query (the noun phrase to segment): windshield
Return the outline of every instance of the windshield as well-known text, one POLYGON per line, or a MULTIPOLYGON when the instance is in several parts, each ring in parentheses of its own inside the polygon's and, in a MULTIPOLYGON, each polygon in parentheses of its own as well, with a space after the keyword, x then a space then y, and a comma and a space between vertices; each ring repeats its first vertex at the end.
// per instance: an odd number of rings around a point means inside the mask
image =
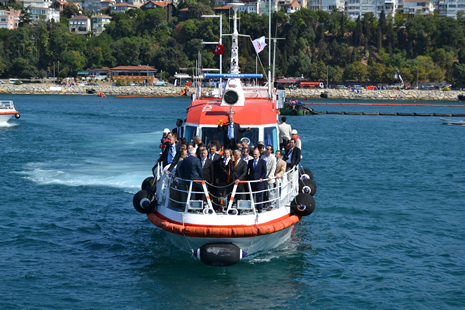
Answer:
POLYGON ((277 141, 277 132, 276 127, 265 127, 264 130, 264 139, 265 147, 270 145, 272 146, 274 151, 278 150, 279 148, 277 141))
POLYGON ((185 131, 184 137, 185 137, 188 143, 193 143, 193 139, 196 134, 196 130, 197 128, 193 126, 186 126, 185 131))
MULTIPOLYGON (((219 142, 223 147, 224 143, 223 138, 223 134, 222 132, 218 132, 218 127, 203 127, 201 130, 201 136, 202 142, 206 145, 208 145, 211 141, 215 140, 219 142)), ((257 146, 258 142, 258 138, 259 130, 258 128, 251 128, 251 130, 240 134, 240 138, 247 137, 251 142, 251 147, 253 147, 257 146)), ((240 142, 240 139, 239 140, 236 142, 240 142)))

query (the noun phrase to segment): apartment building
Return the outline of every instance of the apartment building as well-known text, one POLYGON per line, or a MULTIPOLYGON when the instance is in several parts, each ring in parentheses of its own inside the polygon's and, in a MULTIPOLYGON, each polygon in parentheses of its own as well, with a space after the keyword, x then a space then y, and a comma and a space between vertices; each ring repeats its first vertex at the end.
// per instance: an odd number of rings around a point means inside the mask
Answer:
POLYGON ((389 16, 394 17, 395 13, 399 6, 398 0, 345 0, 345 12, 351 19, 356 20, 359 16, 362 17, 366 13, 373 13, 375 17, 379 18, 383 9, 387 17, 389 16))
MULTIPOLYGON (((457 13, 462 12, 465 16, 465 0, 435 0, 439 2, 437 4, 437 8, 439 11, 439 16, 442 17, 448 17, 457 18, 457 13)), ((435 6, 435 3, 432 4, 435 6)))
POLYGON ((22 4, 24 8, 27 8, 31 15, 33 22, 42 21, 51 21, 53 20, 57 22, 60 20, 60 11, 52 7, 53 1, 51 0, 41 0, 43 1, 35 0, 19 0, 17 2, 22 4))
POLYGON ((105 29, 105 25, 108 25, 111 21, 112 17, 105 15, 99 14, 91 17, 91 22, 92 32, 94 35, 98 35, 102 33, 105 29))
POLYGON ((81 16, 76 16, 69 19, 68 18, 69 30, 70 32, 78 34, 86 34, 91 31, 91 19, 86 16, 80 15, 81 16))
POLYGON ((8 9, 4 10, 0 10, 0 29, 5 29, 12 30, 18 28, 21 11, 12 9, 8 9))
POLYGON ((434 10, 434 8, 433 3, 429 0, 403 0, 401 4, 399 6, 400 9, 402 9, 404 18, 413 17, 416 15, 426 15, 433 14, 434 10))

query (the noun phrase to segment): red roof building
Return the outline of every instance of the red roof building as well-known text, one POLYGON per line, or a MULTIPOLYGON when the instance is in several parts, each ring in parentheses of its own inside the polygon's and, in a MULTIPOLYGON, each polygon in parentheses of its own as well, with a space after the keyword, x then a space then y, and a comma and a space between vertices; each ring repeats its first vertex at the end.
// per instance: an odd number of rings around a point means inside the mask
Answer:
POLYGON ((140 8, 144 11, 151 9, 161 8, 165 10, 167 14, 166 17, 166 21, 170 21, 174 15, 175 13, 175 8, 172 2, 168 1, 166 2, 148 1, 143 4, 140 8))
POLYGON ((140 82, 153 83, 155 74, 158 70, 154 68, 147 65, 140 65, 138 66, 121 66, 115 67, 110 69, 110 75, 114 80, 118 80, 140 82))

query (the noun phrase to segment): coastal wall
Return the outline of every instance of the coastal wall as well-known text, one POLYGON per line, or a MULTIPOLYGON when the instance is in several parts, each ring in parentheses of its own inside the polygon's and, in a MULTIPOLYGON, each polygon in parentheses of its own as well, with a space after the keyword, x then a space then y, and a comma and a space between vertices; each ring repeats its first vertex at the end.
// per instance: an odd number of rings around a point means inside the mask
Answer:
MULTIPOLYGON (((152 86, 148 87, 136 86, 126 86, 118 87, 109 85, 91 86, 76 86, 70 87, 66 86, 59 88, 52 84, 26 84, 20 85, 2 84, 0 87, 0 94, 54 94, 61 95, 86 94, 87 90, 94 89, 97 93, 102 92, 108 95, 150 96, 173 96, 178 95, 185 89, 182 87, 162 87, 152 86)), ((322 89, 288 89, 286 93, 287 98, 302 98, 300 99, 320 98, 321 92, 328 92, 329 98, 336 99, 354 99, 377 100, 387 99, 394 100, 431 100, 438 101, 457 100, 458 94, 464 94, 465 92, 459 91, 421 90, 401 90, 397 91, 391 90, 365 90, 358 92, 354 92, 350 90, 322 89)), ((212 89, 203 88, 201 93, 205 96, 209 96, 212 89)), ((193 87, 186 90, 189 97, 194 91, 193 87)))

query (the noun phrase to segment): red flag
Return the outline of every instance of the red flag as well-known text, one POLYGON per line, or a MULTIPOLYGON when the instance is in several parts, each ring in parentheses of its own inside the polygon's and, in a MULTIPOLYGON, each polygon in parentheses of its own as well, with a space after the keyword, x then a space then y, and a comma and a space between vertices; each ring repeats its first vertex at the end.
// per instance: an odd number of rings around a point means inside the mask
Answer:
POLYGON ((224 53, 224 49, 223 45, 219 44, 218 44, 214 52, 215 55, 222 55, 224 53))

